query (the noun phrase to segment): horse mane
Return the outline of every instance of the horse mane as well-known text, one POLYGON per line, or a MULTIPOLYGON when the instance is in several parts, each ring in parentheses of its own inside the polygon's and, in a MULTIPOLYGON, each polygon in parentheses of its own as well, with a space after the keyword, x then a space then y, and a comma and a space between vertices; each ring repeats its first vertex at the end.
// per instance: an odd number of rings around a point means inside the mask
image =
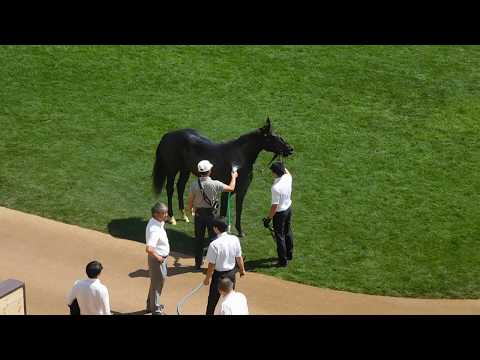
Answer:
POLYGON ((252 137, 256 136, 260 133, 260 129, 256 129, 240 136, 235 139, 229 140, 231 141, 222 142, 222 145, 224 145, 231 146, 229 145, 239 146, 248 142, 252 137))

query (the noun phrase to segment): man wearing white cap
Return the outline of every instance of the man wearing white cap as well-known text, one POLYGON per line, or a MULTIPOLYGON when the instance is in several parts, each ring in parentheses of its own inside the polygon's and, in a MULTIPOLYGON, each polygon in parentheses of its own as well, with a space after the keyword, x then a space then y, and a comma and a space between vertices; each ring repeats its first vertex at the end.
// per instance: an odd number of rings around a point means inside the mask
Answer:
POLYGON ((208 228, 209 243, 215 235, 211 222, 215 215, 215 211, 219 206, 218 197, 223 192, 233 192, 236 184, 236 179, 238 175, 236 171, 231 174, 232 178, 230 184, 228 185, 216 180, 210 178, 212 166, 214 165, 207 160, 202 160, 197 165, 199 176, 198 180, 191 184, 188 202, 188 209, 190 213, 193 207, 195 213, 194 222, 196 243, 195 258, 196 269, 200 269, 203 263, 203 255, 205 231, 208 228))

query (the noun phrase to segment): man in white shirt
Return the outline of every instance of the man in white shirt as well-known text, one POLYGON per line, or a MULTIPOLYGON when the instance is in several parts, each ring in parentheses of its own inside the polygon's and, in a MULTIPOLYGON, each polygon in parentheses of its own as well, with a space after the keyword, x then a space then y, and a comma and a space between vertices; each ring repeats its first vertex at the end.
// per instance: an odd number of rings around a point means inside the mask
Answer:
POLYGON ((241 277, 245 275, 245 271, 239 238, 235 236, 227 233, 228 226, 224 217, 217 217, 212 221, 213 231, 217 234, 217 238, 210 243, 207 253, 206 259, 208 262, 208 267, 204 283, 204 285, 210 285, 206 315, 213 315, 220 296, 218 288, 218 281, 222 278, 227 277, 233 282, 233 289, 235 286, 235 276, 236 270, 235 265, 237 264, 239 268, 241 277))
POLYGON ((147 297, 147 311, 155 315, 160 315, 164 314, 164 305, 160 304, 160 298, 165 281, 167 277, 167 260, 170 250, 168 239, 164 226, 166 217, 168 216, 168 209, 166 205, 162 203, 157 203, 151 208, 152 217, 149 221, 146 228, 146 251, 148 255, 148 262, 150 278, 150 285, 147 297))
POLYGON ((233 282, 228 278, 222 278, 219 282, 219 291, 223 299, 223 301, 220 306, 216 314, 219 315, 247 315, 249 314, 247 302, 246 297, 241 293, 233 290, 233 282))
POLYGON ((77 280, 69 294, 67 300, 67 304, 70 306, 76 298, 79 306, 81 315, 111 315, 110 309, 109 294, 107 288, 102 284, 98 278, 103 268, 103 266, 97 261, 93 261, 86 265, 86 272, 89 279, 77 280))
POLYGON ((275 179, 271 189, 272 199, 272 204, 267 217, 263 219, 264 226, 268 228, 273 217, 273 225, 277 246, 278 262, 276 265, 280 267, 286 267, 289 261, 293 259, 293 234, 291 226, 292 210, 291 191, 292 193, 292 177, 288 171, 281 162, 275 162, 269 167, 275 179))

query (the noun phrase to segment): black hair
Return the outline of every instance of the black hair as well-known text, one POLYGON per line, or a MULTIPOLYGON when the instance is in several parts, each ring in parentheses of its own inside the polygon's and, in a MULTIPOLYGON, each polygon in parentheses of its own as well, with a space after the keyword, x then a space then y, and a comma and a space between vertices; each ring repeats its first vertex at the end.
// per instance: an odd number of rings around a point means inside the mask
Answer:
POLYGON ((227 293, 231 291, 233 288, 233 283, 231 279, 227 277, 223 277, 219 280, 218 284, 218 288, 219 290, 227 293))
POLYGON ((101 272, 103 268, 102 264, 100 262, 96 261, 91 261, 93 262, 88 263, 86 267, 86 272, 88 277, 92 279, 97 278, 97 277, 101 272))
POLYGON ((282 162, 275 162, 270 166, 270 170, 272 170, 276 175, 280 177, 286 173, 284 165, 282 162))
POLYGON ((212 227, 216 227, 219 231, 223 233, 223 232, 227 231, 228 227, 228 225, 225 217, 218 216, 213 219, 211 223, 212 225, 212 227))

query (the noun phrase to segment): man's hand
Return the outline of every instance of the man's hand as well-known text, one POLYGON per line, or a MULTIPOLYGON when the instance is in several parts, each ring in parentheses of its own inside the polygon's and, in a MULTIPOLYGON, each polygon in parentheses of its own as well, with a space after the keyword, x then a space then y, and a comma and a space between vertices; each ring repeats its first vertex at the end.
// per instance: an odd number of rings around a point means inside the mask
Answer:
POLYGON ((238 173, 239 172, 235 171, 231 173, 232 178, 237 178, 238 177, 238 173))
POLYGON ((240 272, 240 277, 242 277, 246 275, 246 272, 245 271, 241 272, 243 271, 240 272))
POLYGON ((268 229, 270 224, 271 220, 270 218, 264 218, 262 219, 264 226, 264 227, 268 229))
POLYGON ((203 283, 205 286, 208 286, 210 282, 210 279, 207 277, 206 277, 203 283))

